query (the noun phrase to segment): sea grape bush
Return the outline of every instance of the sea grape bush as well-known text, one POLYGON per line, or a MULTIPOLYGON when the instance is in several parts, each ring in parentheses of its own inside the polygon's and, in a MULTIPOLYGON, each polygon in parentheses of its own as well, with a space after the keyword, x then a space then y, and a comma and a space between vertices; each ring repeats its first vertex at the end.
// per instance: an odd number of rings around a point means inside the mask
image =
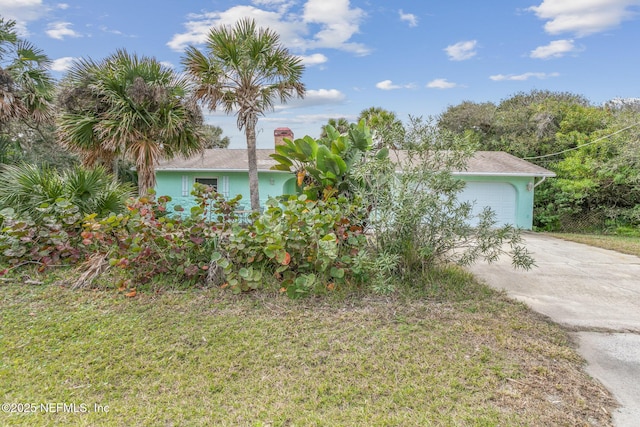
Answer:
MULTIPOLYGON (((157 197, 153 194, 134 200, 128 204, 126 214, 113 215, 100 219, 90 216, 85 219, 82 244, 93 253, 103 253, 110 266, 121 267, 135 283, 146 283, 159 276, 169 276, 179 280, 183 279, 192 282, 202 282, 207 278, 211 254, 217 247, 221 234, 228 228, 239 197, 226 201, 221 195, 202 185, 197 185, 192 193, 198 202, 191 210, 189 216, 169 215, 166 204, 172 200, 169 196, 157 197), (209 217, 221 218, 222 222, 208 221, 209 217)), ((178 211, 183 209, 178 206, 178 211)))
POLYGON ((171 199, 167 196, 156 197, 154 193, 127 202, 125 212, 101 217, 94 213, 83 217, 76 206, 62 198, 52 205, 43 205, 41 220, 22 219, 8 210, 1 211, 5 226, 0 234, 0 261, 11 266, 36 262, 42 270, 55 265, 79 265, 85 269, 89 267, 82 263, 99 262, 104 268, 94 269, 101 272, 109 268, 118 269, 132 287, 163 276, 173 282, 202 283, 209 281, 238 292, 261 288, 268 284, 276 285, 291 297, 328 292, 341 286, 361 281, 357 262, 366 243, 363 226, 366 211, 343 197, 317 201, 309 200, 306 195, 291 196, 286 200, 271 199, 263 213, 254 215, 248 224, 239 223, 235 214, 241 196, 227 200, 211 188, 197 184, 192 193, 197 203, 187 214, 180 205, 173 208, 181 214, 169 212, 167 206, 171 199))
MULTIPOLYGON (((38 208, 40 216, 36 221, 25 215, 20 215, 10 208, 6 208, 0 211, 2 226, 0 233, 0 261, 7 267, 13 267, 23 264, 38 264, 40 272, 53 265, 73 264, 83 258, 83 251, 79 245, 82 221, 82 217, 79 212, 79 208, 64 198, 60 198, 52 204, 43 204, 38 208)), ((6 268, 1 271, 6 273, 6 268)))
POLYGON ((226 282, 222 285, 238 292, 256 289, 267 279, 275 280, 290 297, 297 297, 312 293, 321 293, 358 280, 357 273, 353 268, 355 260, 366 241, 361 222, 356 219, 363 217, 357 203, 349 203, 345 197, 323 200, 310 200, 304 195, 291 196, 285 201, 269 200, 265 212, 246 227, 235 225, 232 232, 224 238, 219 251, 213 252, 213 267, 223 269, 226 282))

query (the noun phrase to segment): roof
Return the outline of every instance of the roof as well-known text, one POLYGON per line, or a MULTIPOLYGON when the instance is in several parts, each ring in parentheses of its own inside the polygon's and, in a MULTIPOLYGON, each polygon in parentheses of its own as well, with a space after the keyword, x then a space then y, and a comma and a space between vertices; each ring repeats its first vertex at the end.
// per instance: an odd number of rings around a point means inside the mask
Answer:
MULTIPOLYGON (((202 154, 187 159, 181 158, 175 158, 169 161, 163 161, 156 167, 156 171, 208 171, 212 170, 219 171, 248 171, 248 166, 247 149, 208 149, 204 150, 202 154)), ((277 162, 269 156, 276 152, 272 149, 257 149, 256 152, 258 161, 257 162, 259 171, 269 171, 277 162)))
MULTIPOLYGON (((545 177, 554 177, 555 173, 544 168, 505 152, 499 151, 476 151, 468 161, 465 170, 459 171, 454 171, 454 175, 495 176, 522 176, 545 177)), ((399 164, 410 163, 407 150, 399 150, 389 155, 393 158, 397 158, 399 164)))
MULTIPOLYGON (((553 172, 507 153, 498 151, 477 151, 468 162, 466 170, 454 172, 458 175, 488 175, 550 177, 556 176, 553 172)), ((225 171, 229 172, 238 171, 248 171, 247 149, 207 149, 201 154, 187 159, 181 158, 161 162, 155 171, 225 171)), ((257 149, 258 171, 272 171, 271 167, 278 163, 269 156, 275 153, 273 149, 257 149)), ((407 151, 397 151, 398 156, 401 160, 407 160, 407 151)))

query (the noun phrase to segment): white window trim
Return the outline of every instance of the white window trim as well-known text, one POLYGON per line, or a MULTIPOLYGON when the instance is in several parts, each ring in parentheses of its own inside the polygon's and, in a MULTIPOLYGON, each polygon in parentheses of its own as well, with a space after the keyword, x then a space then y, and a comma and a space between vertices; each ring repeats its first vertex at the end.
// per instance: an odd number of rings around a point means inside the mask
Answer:
POLYGON ((190 192, 189 185, 189 180, 187 175, 182 175, 182 189, 181 193, 183 197, 188 196, 190 192))
POLYGON ((197 181, 199 179, 206 179, 210 180, 211 179, 215 179, 216 181, 216 186, 215 190, 219 192, 221 180, 220 179, 218 176, 196 176, 194 177, 193 178, 193 186, 197 181))
POLYGON ((223 176, 222 179, 222 190, 221 195, 222 193, 224 197, 228 199, 229 197, 229 177, 227 176, 223 176))

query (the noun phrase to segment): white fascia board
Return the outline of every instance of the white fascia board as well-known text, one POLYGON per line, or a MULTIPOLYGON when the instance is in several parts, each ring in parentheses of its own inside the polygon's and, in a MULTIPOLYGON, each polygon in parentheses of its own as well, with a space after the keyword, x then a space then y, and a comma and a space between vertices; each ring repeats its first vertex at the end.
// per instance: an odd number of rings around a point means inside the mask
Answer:
MULTIPOLYGON (((196 172, 200 173, 204 172, 211 173, 217 173, 240 172, 245 172, 249 173, 247 169, 219 169, 197 168, 155 168, 156 172, 162 172, 166 171, 175 172, 196 172)), ((268 169, 266 170, 259 169, 258 172, 286 173, 292 174, 292 172, 273 170, 268 169)))
POLYGON ((460 176, 458 175, 467 176, 498 176, 527 177, 554 177, 557 175, 554 173, 510 173, 504 173, 482 172, 452 172, 452 175, 460 176))

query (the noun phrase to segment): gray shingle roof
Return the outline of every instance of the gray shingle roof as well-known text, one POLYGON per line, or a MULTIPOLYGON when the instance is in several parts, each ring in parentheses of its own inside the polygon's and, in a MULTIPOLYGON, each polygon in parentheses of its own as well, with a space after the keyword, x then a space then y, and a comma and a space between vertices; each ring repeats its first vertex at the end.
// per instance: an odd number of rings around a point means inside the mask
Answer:
MULTIPOLYGON (((491 151, 477 151, 469 161, 466 170, 457 172, 457 174, 480 175, 497 175, 520 176, 551 177, 556 176, 553 172, 516 157, 505 152, 491 151)), ((248 171, 247 149, 207 149, 201 154, 188 159, 176 158, 172 160, 161 162, 156 171, 248 171)), ((271 149, 257 149, 258 171, 269 171, 276 162, 268 156, 275 151, 271 149)), ((402 159, 406 159, 406 152, 399 151, 398 156, 402 159)))

